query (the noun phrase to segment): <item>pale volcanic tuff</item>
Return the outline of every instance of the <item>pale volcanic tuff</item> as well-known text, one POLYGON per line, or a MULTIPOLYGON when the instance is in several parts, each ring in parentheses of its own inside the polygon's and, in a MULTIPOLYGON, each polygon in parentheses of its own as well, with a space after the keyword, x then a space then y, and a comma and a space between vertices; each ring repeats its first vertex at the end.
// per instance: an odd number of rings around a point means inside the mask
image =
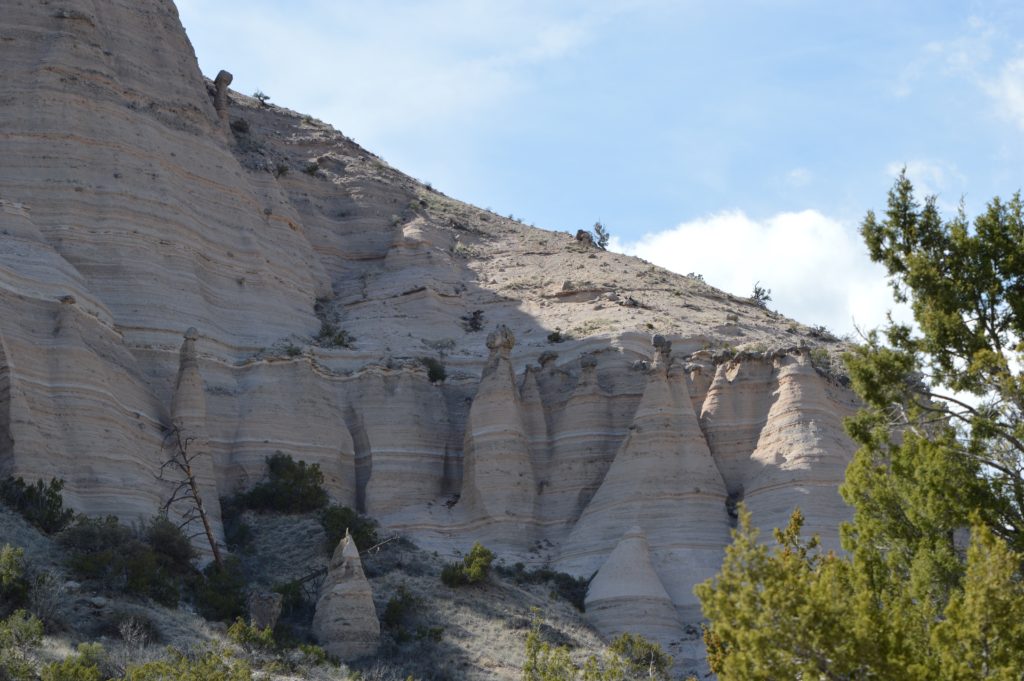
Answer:
POLYGON ((762 528, 783 525, 796 504, 828 546, 836 546, 838 524, 850 515, 835 491, 854 448, 840 425, 857 403, 841 382, 814 367, 807 345, 820 344, 822 335, 745 300, 561 233, 536 229, 452 199, 395 170, 328 125, 236 93, 204 80, 171 1, 68 0, 58 6, 33 0, 7 0, 0 16, 0 451, 0 475, 64 479, 66 500, 78 511, 138 521, 155 513, 168 491, 157 478, 171 425, 192 429, 206 455, 201 480, 216 522, 218 498, 261 479, 265 457, 279 451, 321 466, 333 501, 363 510, 426 548, 452 555, 480 540, 509 562, 546 565, 594 580, 590 598, 594 624, 607 636, 631 627, 695 661, 700 649, 687 626, 700 620, 692 586, 715 572, 728 541, 734 503, 744 499, 762 528), (445 379, 431 381, 423 357, 442 367, 445 379))

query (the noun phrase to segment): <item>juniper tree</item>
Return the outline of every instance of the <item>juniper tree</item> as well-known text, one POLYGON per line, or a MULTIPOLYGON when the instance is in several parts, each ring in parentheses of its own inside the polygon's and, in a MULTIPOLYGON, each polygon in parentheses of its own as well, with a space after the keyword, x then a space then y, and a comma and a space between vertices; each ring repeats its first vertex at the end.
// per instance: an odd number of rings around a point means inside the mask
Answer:
POLYGON ((962 205, 954 217, 943 220, 933 196, 917 202, 910 181, 902 173, 891 189, 884 217, 869 211, 860 228, 872 260, 885 265, 896 300, 909 303, 917 326, 889 322, 846 357, 853 386, 866 406, 845 425, 859 446, 840 492, 854 510, 853 522, 842 528, 844 555, 824 554, 798 537, 802 518, 797 514, 772 548, 759 543, 745 516, 719 575, 696 589, 710 623, 706 635, 710 664, 722 680, 772 678, 873 679, 931 679, 1020 678, 1024 665, 1024 474, 1024 377, 1021 373, 1024 330, 1024 210, 1018 193, 1008 203, 994 198, 971 224, 962 205), (963 546, 970 527, 970 548, 963 546))

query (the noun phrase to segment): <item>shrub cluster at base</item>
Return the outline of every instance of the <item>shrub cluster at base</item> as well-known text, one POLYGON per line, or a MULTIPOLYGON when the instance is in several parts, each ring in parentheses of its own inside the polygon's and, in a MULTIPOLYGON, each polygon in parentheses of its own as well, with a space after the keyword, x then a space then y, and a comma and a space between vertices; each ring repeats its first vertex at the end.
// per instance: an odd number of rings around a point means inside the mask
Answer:
POLYGON ((503 576, 512 579, 518 584, 537 584, 547 582, 553 584, 552 593, 570 602, 575 608, 581 612, 585 611, 584 602, 589 582, 586 578, 572 576, 563 572, 557 572, 548 568, 540 568, 528 571, 523 563, 517 563, 511 568, 498 565, 496 571, 503 576))
POLYGON ((450 563, 443 568, 441 575, 442 582, 447 586, 454 587, 469 584, 479 583, 487 578, 495 554, 477 542, 463 559, 462 563, 450 563))
POLYGON ((527 636, 525 648, 525 661, 522 671, 522 680, 527 681, 619 681, 638 679, 668 681, 674 658, 664 652, 660 645, 633 634, 626 633, 613 640, 606 655, 601 659, 591 655, 579 667, 574 663, 567 646, 554 646, 542 640, 541 620, 535 613, 531 629, 527 636))
POLYGON ((324 510, 320 516, 320 521, 326 534, 325 543, 327 551, 332 552, 344 536, 347 529, 351 535, 358 549, 364 551, 380 542, 376 530, 376 523, 371 519, 361 515, 352 509, 344 506, 332 505, 324 510))
POLYGON ((79 578, 98 581, 103 588, 151 598, 168 607, 176 607, 186 584, 196 572, 193 565, 196 555, 189 541, 175 525, 165 517, 159 516, 154 518, 137 531, 123 525, 112 515, 105 518, 80 518, 59 536, 59 541, 69 552, 69 566, 79 578))
POLYGON ((211 620, 229 621, 246 612, 246 580, 237 557, 227 557, 221 566, 211 562, 201 573, 195 566, 196 554, 188 539, 174 523, 162 516, 155 517, 138 530, 122 525, 113 515, 105 518, 80 518, 57 539, 68 551, 68 565, 78 579, 90 581, 102 589, 148 598, 168 607, 176 607, 183 596, 193 600, 200 614, 211 620))
POLYGON ((6 616, 9 610, 23 606, 27 601, 29 589, 29 582, 25 575, 24 550, 5 543, 0 549, 0 616, 6 616))
POLYGON ((303 513, 317 510, 327 506, 329 499, 326 491, 323 487, 324 476, 318 464, 308 464, 303 461, 294 461, 290 455, 278 452, 266 459, 268 470, 268 479, 226 501, 225 506, 233 507, 225 511, 229 513, 248 509, 260 511, 274 511, 282 513, 303 513))
POLYGON ((29 522, 47 534, 53 534, 65 528, 74 518, 73 511, 64 508, 61 494, 64 484, 63 480, 52 478, 48 484, 39 479, 34 485, 26 484, 22 478, 12 477, 0 482, 0 501, 19 513, 29 522))

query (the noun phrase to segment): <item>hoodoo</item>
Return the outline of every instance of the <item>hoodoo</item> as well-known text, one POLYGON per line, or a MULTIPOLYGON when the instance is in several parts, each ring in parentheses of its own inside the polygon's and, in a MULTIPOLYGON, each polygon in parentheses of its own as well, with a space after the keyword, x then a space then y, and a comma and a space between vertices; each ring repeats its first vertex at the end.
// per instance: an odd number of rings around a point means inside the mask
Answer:
POLYGON ((313 622, 313 633, 328 653, 342 660, 349 660, 373 654, 377 650, 380 640, 380 624, 376 614, 371 587, 365 576, 357 547, 347 531, 345 536, 335 550, 330 562, 326 578, 319 591, 313 622))
MULTIPOLYGON (((838 524, 850 514, 835 490, 853 450, 840 425, 855 404, 852 393, 792 345, 833 347, 805 327, 755 303, 562 232, 545 231, 459 201, 405 175, 328 124, 230 90, 230 73, 205 80, 171 1, 64 0, 60 5, 14 0, 0 16, 0 476, 63 480, 63 503, 81 513, 140 525, 169 500, 159 467, 170 456, 168 430, 184 434, 196 452, 197 479, 217 539, 224 541, 219 501, 267 480, 266 460, 278 452, 319 469, 329 501, 368 514, 387 533, 447 561, 480 541, 508 565, 552 569, 595 580, 590 598, 597 626, 607 634, 642 625, 645 611, 623 605, 630 592, 651 602, 649 630, 678 655, 701 618, 691 587, 716 572, 728 541, 734 503, 744 499, 761 527, 780 526, 798 504, 827 547, 836 545, 838 524), (634 563, 641 577, 620 577, 634 563)), ((347 540, 336 551, 316 616, 322 640, 343 656, 369 654, 380 631, 355 545, 347 540)), ((324 563, 317 520, 310 517, 306 545, 281 581, 316 572, 324 563)))

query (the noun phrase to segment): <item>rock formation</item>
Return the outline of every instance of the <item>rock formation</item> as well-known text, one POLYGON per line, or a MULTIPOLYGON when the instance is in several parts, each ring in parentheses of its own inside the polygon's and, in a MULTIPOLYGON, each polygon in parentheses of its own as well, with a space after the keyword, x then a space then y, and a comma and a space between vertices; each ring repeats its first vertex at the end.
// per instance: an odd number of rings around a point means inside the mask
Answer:
POLYGON ((214 101, 214 107, 221 121, 227 123, 229 115, 228 108, 228 99, 227 90, 233 79, 232 74, 222 69, 217 75, 214 81, 215 92, 214 101))
POLYGON ((274 629, 283 608, 283 596, 279 593, 254 590, 247 596, 247 605, 250 625, 260 630, 267 628, 274 629))
POLYGON ((345 661, 371 655, 376 651, 380 641, 380 626, 373 601, 371 587, 364 574, 358 550, 348 531, 340 542, 331 559, 326 578, 320 589, 315 608, 313 623, 313 632, 323 648, 331 655, 345 661))
POLYGON ((131 3, 66 0, 58 12, 48 4, 14 0, 0 14, 0 310, 0 475, 64 479, 65 502, 79 512, 142 522, 167 502, 167 488, 157 480, 169 424, 193 432, 204 453, 200 480, 219 536, 217 498, 258 482, 275 451, 321 466, 331 499, 369 513, 385 528, 439 553, 453 554, 481 540, 508 562, 549 565, 589 579, 621 545, 634 552, 633 526, 646 536, 650 565, 685 626, 699 617, 690 587, 715 571, 728 538, 731 505, 743 499, 764 528, 782 524, 798 503, 829 547, 848 512, 835 492, 853 448, 840 422, 857 405, 849 390, 818 372, 794 342, 821 343, 803 326, 742 299, 562 233, 536 229, 453 199, 400 173, 329 125, 228 92, 227 74, 205 81, 170 0, 131 3), (444 380, 429 380, 424 357, 444 367, 444 380), (785 350, 724 353, 724 344, 785 350), (651 329, 661 335, 651 356, 651 329), (246 124, 225 129, 224 118, 246 124))
POLYGON ((638 526, 633 526, 619 541, 590 583, 585 600, 586 617, 605 638, 612 639, 624 633, 640 634, 649 640, 660 642, 667 649, 670 641, 678 637, 681 626, 673 603, 652 565, 648 545, 643 532, 638 526))
POLYGON ((465 461, 461 505, 470 519, 482 524, 510 526, 496 531, 496 538, 504 544, 515 543, 525 548, 533 537, 530 526, 535 518, 536 483, 530 450, 530 442, 520 410, 520 398, 509 356, 516 341, 512 333, 506 326, 500 326, 486 338, 490 354, 466 423, 466 439, 463 453, 465 461))
POLYGON ((668 382, 669 346, 665 339, 655 338, 656 358, 648 371, 647 384, 627 435, 595 495, 573 527, 556 564, 564 571, 587 576, 595 572, 630 528, 638 525, 647 536, 661 580, 685 621, 699 620, 699 606, 692 592, 693 586, 714 574, 720 562, 722 549, 729 541, 729 525, 725 510, 726 490, 691 407, 685 386, 675 394, 668 382))

